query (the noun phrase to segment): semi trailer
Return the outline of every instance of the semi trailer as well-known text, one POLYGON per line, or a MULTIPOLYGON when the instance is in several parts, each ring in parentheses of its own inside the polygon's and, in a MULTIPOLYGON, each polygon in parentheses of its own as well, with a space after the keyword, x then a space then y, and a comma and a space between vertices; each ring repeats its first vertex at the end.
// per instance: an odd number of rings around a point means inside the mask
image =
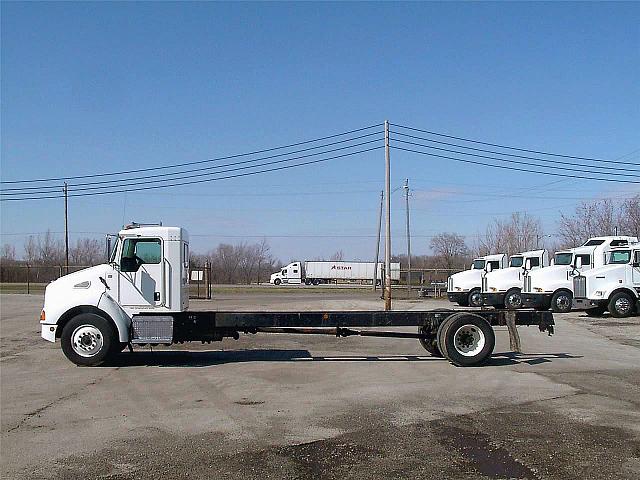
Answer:
POLYGON ((619 246, 625 246, 637 241, 637 237, 623 236, 607 236, 603 237, 594 237, 587 240, 582 246, 567 250, 555 252, 553 263, 550 267, 534 271, 526 272, 521 297, 523 306, 540 310, 550 309, 555 312, 564 313, 568 312, 572 309, 573 297, 573 277, 580 272, 605 265, 608 253, 613 248, 619 246))
POLYGON ((499 308, 517 309, 522 307, 521 293, 523 284, 523 280, 526 271, 535 270, 548 266, 548 256, 546 250, 535 250, 515 254, 510 257, 508 267, 494 271, 488 271, 492 267, 488 266, 487 272, 482 278, 482 291, 483 305, 499 308))
POLYGON ((449 301, 457 303, 461 306, 481 307, 483 303, 482 290, 482 277, 486 272, 487 266, 493 270, 501 269, 506 267, 506 254, 495 254, 474 259, 468 270, 451 275, 447 281, 447 296, 449 301))
POLYGON ((625 247, 614 248, 610 250, 607 264, 581 273, 573 277, 574 308, 586 309, 586 313, 591 316, 602 315, 606 310, 614 317, 622 318, 640 314, 640 244, 635 243, 625 247))
MULTIPOLYGON (((270 283, 275 285, 294 284, 317 285, 341 281, 361 281, 373 282, 375 262, 317 261, 306 261, 304 262, 293 262, 284 267, 279 271, 271 275, 270 283)), ((397 282, 400 278, 400 263, 391 263, 391 280, 397 282)), ((380 262, 375 272, 376 280, 379 284, 384 276, 384 264, 380 262)))
POLYGON ((40 315, 41 337, 50 342, 59 341, 63 352, 70 361, 80 366, 94 366, 102 364, 127 348, 132 351, 134 346, 165 345, 196 341, 205 342, 220 341, 224 338, 238 339, 241 334, 316 334, 343 337, 355 335, 372 337, 415 338, 432 355, 443 356, 456 366, 479 365, 489 358, 495 345, 494 325, 506 325, 513 331, 517 325, 536 325, 541 332, 553 333, 554 323, 551 312, 489 310, 476 312, 468 310, 386 311, 325 311, 271 312, 189 311, 188 285, 189 243, 187 230, 178 227, 132 225, 120 231, 107 263, 69 274, 52 282, 46 287, 44 305, 40 315), (417 326, 417 332, 390 330, 372 330, 371 327, 402 327, 417 326))

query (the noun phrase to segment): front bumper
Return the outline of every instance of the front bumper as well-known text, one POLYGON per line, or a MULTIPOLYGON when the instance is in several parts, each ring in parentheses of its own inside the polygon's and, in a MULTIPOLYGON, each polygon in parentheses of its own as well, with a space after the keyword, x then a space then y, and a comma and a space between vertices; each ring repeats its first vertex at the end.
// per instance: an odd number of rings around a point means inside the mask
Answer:
POLYGON ((51 324, 41 323, 41 334, 42 338, 50 342, 54 342, 55 344, 56 336, 57 324, 51 324))
POLYGON ((466 301, 469 294, 469 292, 459 291, 461 292, 447 292, 447 297, 450 302, 458 303, 466 301))
POLYGON ((545 309, 549 309, 551 304, 552 293, 521 293, 522 305, 524 308, 545 309))
POLYGON ((580 310, 586 310, 594 308, 606 306, 608 301, 604 300, 590 300, 586 298, 574 298, 572 302, 572 308, 580 310))
POLYGON ((498 292, 494 293, 482 293, 483 299, 483 305, 492 306, 504 306, 505 302, 505 298, 506 292, 498 292))

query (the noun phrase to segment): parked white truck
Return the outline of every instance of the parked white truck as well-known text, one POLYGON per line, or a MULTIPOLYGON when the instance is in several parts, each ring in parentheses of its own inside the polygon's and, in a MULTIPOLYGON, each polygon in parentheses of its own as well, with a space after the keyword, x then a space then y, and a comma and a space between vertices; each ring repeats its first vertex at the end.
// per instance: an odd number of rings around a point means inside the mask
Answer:
MULTIPOLYGON (((375 262, 317 261, 307 261, 303 262, 293 262, 284 267, 278 272, 271 274, 270 283, 275 285, 290 284, 318 285, 335 281, 373 281, 375 262)), ((400 263, 391 263, 391 281, 400 281, 400 263)), ((376 274, 377 283, 381 282, 383 278, 384 264, 379 262, 376 274)))
POLYGON ((571 249, 556 252, 554 256, 553 265, 547 268, 529 272, 525 277, 521 298, 523 307, 545 310, 551 308, 553 312, 565 313, 571 311, 573 299, 573 277, 580 272, 605 265, 609 250, 618 246, 625 246, 633 242, 637 242, 637 238, 628 236, 591 237, 582 246, 571 249), (576 262, 580 264, 578 269, 576 262))
POLYGON ((166 345, 195 341, 208 343, 226 338, 238 339, 241 334, 268 333, 272 334, 327 335, 340 338, 355 335, 370 337, 417 339, 430 354, 447 358, 452 363, 459 366, 479 365, 489 359, 495 344, 494 325, 537 325, 542 332, 553 333, 554 324, 551 312, 519 311, 507 318, 506 311, 391 310, 387 311, 270 311, 242 312, 211 310, 189 311, 188 288, 189 244, 187 231, 178 227, 146 226, 134 225, 119 232, 116 243, 108 262, 61 277, 46 287, 44 305, 40 315, 41 336, 52 343, 59 339, 65 356, 75 364, 85 366, 100 365, 127 347, 162 344, 166 345), (412 332, 393 330, 381 331, 370 327, 402 327, 417 326, 417 331, 412 332))
POLYGON ((497 270, 488 272, 482 277, 482 289, 483 305, 492 306, 499 308, 517 309, 522 307, 521 294, 525 272, 539 269, 548 266, 549 262, 546 250, 535 250, 519 253, 511 256, 509 260, 509 264, 507 268, 497 270))
POLYGON ((610 251, 608 260, 606 265, 583 272, 573 277, 574 308, 586 309, 587 314, 595 316, 600 315, 607 311, 614 317, 621 318, 640 314, 640 244, 635 243, 628 246, 615 248, 610 251))
POLYGON ((474 259, 469 269, 452 275, 447 279, 447 296, 449 301, 457 303, 462 306, 480 307, 483 303, 481 288, 482 286, 482 277, 486 272, 487 264, 493 270, 501 269, 506 267, 506 254, 495 254, 474 259))

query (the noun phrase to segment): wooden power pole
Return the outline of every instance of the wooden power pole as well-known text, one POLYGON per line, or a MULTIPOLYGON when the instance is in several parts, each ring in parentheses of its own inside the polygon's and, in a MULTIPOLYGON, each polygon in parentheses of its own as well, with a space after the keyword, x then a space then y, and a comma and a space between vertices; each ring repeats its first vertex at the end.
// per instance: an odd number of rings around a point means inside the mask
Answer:
POLYGON ((385 179, 386 201, 386 220, 385 243, 385 274, 384 297, 384 311, 390 311, 392 307, 391 290, 391 223, 390 208, 391 204, 390 185, 390 158, 389 135, 389 124, 388 120, 385 120, 385 179))
POLYGON ((67 182, 64 182, 64 186, 63 190, 64 194, 64 219, 65 241, 65 271, 67 275, 69 272, 69 246, 68 223, 68 187, 67 182))

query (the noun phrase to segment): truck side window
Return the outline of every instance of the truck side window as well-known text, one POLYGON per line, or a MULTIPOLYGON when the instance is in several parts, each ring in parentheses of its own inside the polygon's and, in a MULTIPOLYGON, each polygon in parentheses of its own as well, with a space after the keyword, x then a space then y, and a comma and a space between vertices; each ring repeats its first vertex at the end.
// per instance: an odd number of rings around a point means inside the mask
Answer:
POLYGON ((161 260, 161 240, 157 239, 125 239, 123 246, 121 264, 121 268, 123 272, 136 272, 142 264, 159 264, 161 260))
POLYGON ((634 258, 634 263, 640 265, 640 251, 635 251, 634 258))
POLYGON ((537 257, 531 257, 527 259, 530 261, 530 265, 533 269, 533 267, 538 267, 540 264, 540 259, 537 257))
POLYGON ((500 267, 500 262, 498 261, 490 261, 489 263, 492 267, 493 270, 499 269, 500 267))
POLYGON ((576 258, 581 258, 583 266, 590 267, 591 263, 590 255, 586 254, 582 254, 580 255, 576 255, 576 258))
POLYGON ((295 268, 293 271, 294 274, 297 274, 298 272, 297 268, 296 270, 295 268))

